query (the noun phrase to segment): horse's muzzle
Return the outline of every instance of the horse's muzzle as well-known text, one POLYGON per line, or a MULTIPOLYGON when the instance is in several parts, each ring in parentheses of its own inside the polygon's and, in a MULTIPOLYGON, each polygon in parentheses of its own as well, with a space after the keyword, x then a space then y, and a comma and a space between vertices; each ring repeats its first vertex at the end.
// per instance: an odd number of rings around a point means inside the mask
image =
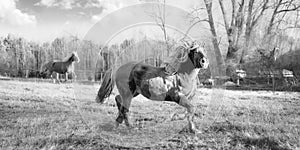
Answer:
POLYGON ((97 95, 95 99, 96 102, 99 103, 101 102, 98 95, 97 95))
POLYGON ((209 65, 208 59, 204 58, 200 61, 200 63, 202 67, 202 69, 207 69, 209 65))

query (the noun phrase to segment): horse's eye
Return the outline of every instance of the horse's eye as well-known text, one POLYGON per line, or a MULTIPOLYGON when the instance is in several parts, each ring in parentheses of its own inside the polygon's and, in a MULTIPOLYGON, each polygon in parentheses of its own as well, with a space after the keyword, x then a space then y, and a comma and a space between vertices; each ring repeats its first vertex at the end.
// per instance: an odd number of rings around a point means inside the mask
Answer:
POLYGON ((205 60, 203 59, 200 61, 203 63, 205 63, 205 60))

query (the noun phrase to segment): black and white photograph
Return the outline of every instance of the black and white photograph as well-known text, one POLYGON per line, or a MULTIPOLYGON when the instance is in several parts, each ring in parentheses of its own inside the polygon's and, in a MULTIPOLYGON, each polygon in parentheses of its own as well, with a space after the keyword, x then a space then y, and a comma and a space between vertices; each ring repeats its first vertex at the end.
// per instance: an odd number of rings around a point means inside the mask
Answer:
POLYGON ((202 150, 300 150, 300 0, 295 0, 0 0, 0 150, 102 150, 112 149, 145 150, 167 149, 202 150))

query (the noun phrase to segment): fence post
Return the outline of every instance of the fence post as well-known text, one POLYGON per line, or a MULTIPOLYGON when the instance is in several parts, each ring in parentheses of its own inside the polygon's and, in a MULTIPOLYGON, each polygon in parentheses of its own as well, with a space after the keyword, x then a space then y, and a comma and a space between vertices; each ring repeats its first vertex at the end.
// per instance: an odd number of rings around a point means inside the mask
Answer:
POLYGON ((275 75, 273 75, 272 80, 273 92, 275 91, 275 75))
POLYGON ((25 78, 28 78, 29 74, 29 70, 27 70, 29 69, 25 70, 25 78))

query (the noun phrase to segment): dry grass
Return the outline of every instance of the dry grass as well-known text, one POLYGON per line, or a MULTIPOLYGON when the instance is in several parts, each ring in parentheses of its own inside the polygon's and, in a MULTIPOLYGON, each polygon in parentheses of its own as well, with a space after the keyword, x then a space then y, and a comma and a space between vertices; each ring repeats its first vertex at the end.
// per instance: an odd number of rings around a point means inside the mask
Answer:
POLYGON ((6 81, 0 81, 0 149, 115 149, 232 149, 300 149, 300 94, 289 92, 245 91, 237 91, 210 89, 199 89, 193 102, 197 106, 197 110, 195 119, 198 127, 203 133, 195 135, 186 132, 186 120, 170 119, 175 114, 182 115, 186 110, 174 103, 149 101, 140 96, 134 99, 130 112, 130 121, 136 128, 129 130, 123 126, 116 130, 112 129, 117 112, 113 96, 103 105, 95 104, 94 99, 99 85, 65 84, 59 84, 31 82, 6 81))

